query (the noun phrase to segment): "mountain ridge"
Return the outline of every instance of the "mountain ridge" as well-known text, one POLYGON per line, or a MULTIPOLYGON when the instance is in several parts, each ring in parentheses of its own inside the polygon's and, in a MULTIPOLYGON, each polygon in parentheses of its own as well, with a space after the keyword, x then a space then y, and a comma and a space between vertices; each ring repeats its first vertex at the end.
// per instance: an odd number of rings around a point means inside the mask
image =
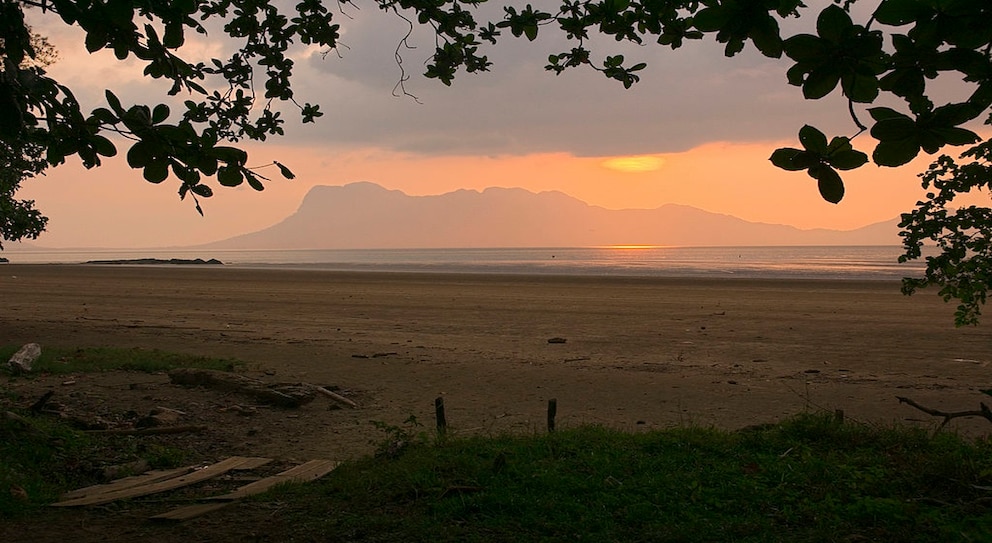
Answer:
POLYGON ((413 196, 366 181, 339 186, 317 185, 306 194, 296 212, 271 227, 202 245, 205 249, 353 249, 594 246, 627 245, 714 246, 861 245, 899 245, 897 218, 852 230, 800 229, 792 226, 752 222, 726 214, 714 213, 681 204, 668 204, 652 209, 611 210, 591 205, 559 191, 532 192, 521 188, 490 187, 483 190, 461 189, 440 195, 413 196))

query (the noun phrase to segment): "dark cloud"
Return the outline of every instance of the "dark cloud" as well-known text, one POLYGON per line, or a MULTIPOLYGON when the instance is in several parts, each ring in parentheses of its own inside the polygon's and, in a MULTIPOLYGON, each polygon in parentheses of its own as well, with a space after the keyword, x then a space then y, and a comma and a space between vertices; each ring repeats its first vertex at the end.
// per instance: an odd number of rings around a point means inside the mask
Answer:
POLYGON ((409 41, 416 49, 402 49, 403 65, 410 77, 404 88, 420 100, 391 94, 401 75, 393 54, 407 30, 404 22, 394 16, 363 10, 344 23, 341 55, 311 55, 302 67, 299 95, 321 104, 326 114, 317 130, 296 131, 294 138, 335 144, 370 145, 427 154, 515 154, 562 151, 591 156, 679 151, 714 140, 743 141, 793 138, 804 122, 815 122, 827 132, 850 133, 850 121, 836 118, 838 99, 814 103, 803 101, 800 89, 786 85, 787 62, 766 59, 751 50, 734 59, 726 59, 719 43, 692 43, 675 52, 655 45, 641 47, 605 42, 593 46, 601 55, 618 53, 650 63, 639 83, 629 90, 589 69, 574 69, 558 77, 542 68, 549 53, 569 48, 564 41, 545 39, 532 42, 509 39, 488 52, 494 64, 491 73, 460 74, 450 88, 420 75, 433 47, 431 37, 419 27, 409 41))

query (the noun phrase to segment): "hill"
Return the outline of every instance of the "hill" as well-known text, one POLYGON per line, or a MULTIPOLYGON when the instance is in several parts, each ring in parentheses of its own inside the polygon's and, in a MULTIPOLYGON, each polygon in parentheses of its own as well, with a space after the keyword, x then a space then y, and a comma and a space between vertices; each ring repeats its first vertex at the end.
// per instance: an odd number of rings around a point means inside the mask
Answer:
POLYGON ((712 213, 688 206, 670 204, 654 209, 611 210, 591 205, 560 192, 535 193, 515 188, 489 188, 483 191, 462 190, 435 196, 412 196, 371 183, 354 183, 343 186, 319 186, 311 189, 296 212, 272 227, 209 244, 205 248, 230 249, 321 249, 499 247, 557 247, 623 245, 719 246, 816 245, 895 245, 899 243, 897 220, 887 221, 848 231, 819 229, 803 230, 790 226, 750 222, 728 215, 712 213))

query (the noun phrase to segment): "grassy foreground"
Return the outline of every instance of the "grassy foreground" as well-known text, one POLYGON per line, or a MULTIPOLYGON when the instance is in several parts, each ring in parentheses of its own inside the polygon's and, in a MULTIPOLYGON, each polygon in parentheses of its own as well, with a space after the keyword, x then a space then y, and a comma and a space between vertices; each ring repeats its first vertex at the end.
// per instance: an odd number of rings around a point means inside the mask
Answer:
POLYGON ((401 450, 344 466, 319 484, 284 489, 280 499, 291 502, 293 531, 304 537, 332 533, 347 541, 754 541, 992 541, 992 447, 987 439, 972 443, 949 433, 935 437, 910 429, 882 429, 835 421, 829 416, 801 415, 776 425, 734 432, 689 427, 634 434, 587 426, 542 436, 453 439, 409 444, 401 450))
MULTIPOLYGON (((11 406, 24 403, 25 398, 18 398, 0 383, 0 519, 24 514, 39 506, 55 501, 58 495, 67 490, 98 482, 93 478, 98 466, 144 459, 154 468, 177 467, 183 460, 183 452, 130 438, 89 436, 49 417, 33 417, 25 410, 11 406)), ((64 374, 83 372, 118 371, 158 372, 183 367, 231 370, 241 365, 238 361, 139 349, 95 348, 66 349, 44 348, 40 358, 33 365, 33 373, 64 374)), ((0 346, 0 367, 18 350, 19 346, 0 346)), ((32 379, 29 374, 18 379, 32 379)))
MULTIPOLYGON (((379 455, 343 465, 320 482, 277 489, 259 500, 280 502, 278 518, 265 513, 267 532, 281 540, 332 540, 366 542, 635 541, 743 542, 992 541, 992 442, 988 439, 968 440, 952 434, 931 435, 919 430, 837 422, 832 416, 803 414, 777 424, 730 432, 701 428, 682 428, 630 434, 599 427, 572 428, 546 435, 438 438, 412 422, 404 427, 382 426, 388 435, 379 455)), ((112 449, 125 457, 144 456, 160 467, 179 461, 168 452, 131 441, 130 451, 97 436, 86 436, 54 422, 19 411, 24 420, 0 419, 0 518, 27 515, 63 491, 78 485, 79 467, 112 449), (16 487, 37 498, 25 503, 10 492, 16 487)), ((50 362, 74 369, 99 359, 91 368, 104 371, 126 360, 126 367, 230 366, 231 361, 184 357, 157 352, 101 349, 58 354, 50 362)))

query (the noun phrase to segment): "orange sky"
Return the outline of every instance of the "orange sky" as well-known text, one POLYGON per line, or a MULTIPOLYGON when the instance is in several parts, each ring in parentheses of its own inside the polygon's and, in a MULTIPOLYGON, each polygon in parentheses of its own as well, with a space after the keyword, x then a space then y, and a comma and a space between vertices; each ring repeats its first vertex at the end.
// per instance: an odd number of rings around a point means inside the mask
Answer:
POLYGON ((202 201, 206 217, 199 217, 189 202, 180 202, 171 185, 150 185, 116 159, 98 170, 88 171, 72 163, 25 187, 22 196, 34 198, 52 219, 42 245, 57 247, 143 247, 202 243, 268 227, 293 212, 311 186, 369 181, 413 195, 438 194, 464 188, 480 190, 490 186, 519 187, 534 191, 559 190, 589 203, 613 209, 658 207, 667 203, 685 204, 754 221, 794 225, 800 227, 850 229, 893 218, 912 207, 921 191, 914 173, 926 167, 926 158, 898 171, 869 166, 846 175, 848 195, 839 206, 821 200, 813 180, 801 173, 783 172, 771 166, 766 157, 780 143, 710 143, 685 152, 654 155, 638 162, 657 165, 657 169, 627 173, 606 167, 610 157, 577 157, 562 153, 496 157, 473 156, 429 157, 371 149, 361 149, 329 154, 321 148, 295 149, 274 145, 253 148, 252 155, 260 164, 273 158, 290 166, 298 176, 295 180, 283 180, 272 167, 259 172, 274 178, 260 194, 246 187, 219 189, 215 197, 202 201))
MULTIPOLYGON (((150 186, 118 158, 95 170, 85 171, 75 159, 24 186, 18 197, 33 199, 50 218, 49 231, 36 243, 50 247, 153 247, 204 243, 271 226, 294 211, 310 187, 367 181, 414 195, 438 194, 462 188, 518 187, 534 191, 558 190, 594 205, 610 208, 654 208, 669 203, 684 204, 753 221, 848 230, 895 217, 911 208, 922 195, 916 176, 932 159, 926 156, 898 170, 870 166, 845 174, 848 194, 839 206, 824 202, 806 174, 776 170, 766 159, 777 146, 797 146, 795 133, 807 121, 832 136, 854 132, 846 105, 837 93, 816 103, 803 100, 799 89, 786 85, 784 63, 766 59, 749 50, 735 59, 725 59, 720 44, 696 43, 673 55, 659 47, 627 48, 628 55, 651 63, 630 91, 587 69, 556 77, 543 71, 545 52, 562 45, 543 38, 534 43, 508 41, 492 51, 493 73, 462 76, 449 88, 414 74, 406 86, 420 101, 391 95, 398 76, 392 38, 407 32, 403 22, 366 8, 342 20, 345 49, 340 57, 306 49, 298 50, 295 88, 300 101, 319 102, 326 114, 315 126, 288 125, 287 136, 248 146, 254 166, 278 160, 292 168, 299 178, 289 181, 281 179, 274 168, 260 171, 275 178, 264 192, 215 187, 216 196, 203 202, 206 217, 199 217, 189 202, 178 202, 176 180, 150 186)), ((86 108, 102 106, 104 88, 111 85, 126 104, 163 99, 166 86, 144 77, 134 60, 119 64, 107 50, 90 56, 80 45, 81 34, 52 19, 34 19, 35 29, 49 36, 62 55, 50 73, 73 89, 86 108)), ((229 44, 193 35, 180 53, 191 59, 226 56, 229 44)), ((432 37, 419 33, 410 38, 424 40, 408 61, 427 54, 432 37)), ((864 135, 854 145, 869 153, 872 141, 864 135)))

